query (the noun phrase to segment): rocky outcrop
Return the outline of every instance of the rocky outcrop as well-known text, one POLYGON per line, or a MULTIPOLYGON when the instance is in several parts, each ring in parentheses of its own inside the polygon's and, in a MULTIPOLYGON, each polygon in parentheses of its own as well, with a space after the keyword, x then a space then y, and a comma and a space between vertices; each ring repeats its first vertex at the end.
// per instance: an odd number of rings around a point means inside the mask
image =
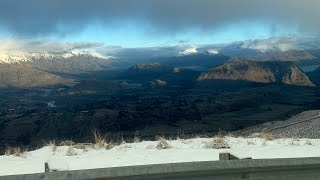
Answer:
POLYGON ((213 80, 238 80, 259 83, 281 83, 290 85, 303 86, 315 86, 310 80, 307 75, 292 62, 286 61, 266 61, 262 62, 240 59, 242 60, 233 61, 211 69, 208 71, 203 73, 198 77, 198 81, 213 80))
POLYGON ((236 132, 236 134, 246 136, 256 133, 267 132, 267 133, 271 133, 274 137, 279 138, 310 138, 314 139, 316 138, 320 138, 319 130, 320 128, 320 111, 318 110, 312 110, 310 111, 305 111, 284 121, 277 121, 269 122, 256 126, 245 129, 238 132, 236 132))

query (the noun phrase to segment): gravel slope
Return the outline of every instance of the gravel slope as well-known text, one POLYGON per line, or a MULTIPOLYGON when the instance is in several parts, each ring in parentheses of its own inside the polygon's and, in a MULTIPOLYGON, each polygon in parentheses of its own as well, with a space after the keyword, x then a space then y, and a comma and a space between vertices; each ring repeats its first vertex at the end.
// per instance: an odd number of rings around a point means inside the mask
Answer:
POLYGON ((299 114, 284 121, 280 121, 270 122, 260 125, 243 130, 239 132, 236 132, 235 134, 247 136, 253 133, 268 132, 272 133, 274 136, 282 138, 308 138, 315 139, 320 138, 320 110, 312 110, 310 111, 306 111, 299 114))

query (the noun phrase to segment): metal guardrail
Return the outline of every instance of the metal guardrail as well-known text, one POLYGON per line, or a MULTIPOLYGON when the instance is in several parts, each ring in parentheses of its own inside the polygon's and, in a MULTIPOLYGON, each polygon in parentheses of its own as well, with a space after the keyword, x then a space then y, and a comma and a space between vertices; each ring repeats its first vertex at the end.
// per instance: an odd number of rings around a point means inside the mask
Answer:
POLYGON ((50 172, 44 173, 23 175, 5 176, 0 176, 0 180, 150 180, 164 180, 162 179, 171 180, 250 180, 320 180, 320 158, 316 157, 317 158, 304 158, 282 159, 257 159, 253 160, 249 159, 239 160, 214 161, 200 162, 177 163, 167 164, 149 165, 125 167, 120 167, 96 169, 70 171, 50 172))

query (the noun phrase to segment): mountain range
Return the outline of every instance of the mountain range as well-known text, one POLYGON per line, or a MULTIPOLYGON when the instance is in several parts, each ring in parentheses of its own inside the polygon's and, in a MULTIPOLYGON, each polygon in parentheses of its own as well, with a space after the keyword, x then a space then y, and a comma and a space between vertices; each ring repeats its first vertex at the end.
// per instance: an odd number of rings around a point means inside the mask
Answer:
MULTIPOLYGON (((320 50, 315 48, 311 49, 301 48, 302 46, 293 47, 287 44, 277 44, 272 42, 248 41, 232 43, 228 45, 202 46, 179 46, 175 52, 168 47, 163 48, 167 51, 170 51, 171 55, 163 56, 154 56, 157 58, 139 57, 146 63, 133 65, 136 64, 127 55, 125 59, 117 56, 108 56, 87 50, 74 50, 58 52, 0 52, 0 87, 34 87, 61 84, 74 81, 68 75, 78 75, 86 73, 93 73, 114 70, 128 69, 118 77, 123 79, 153 81, 153 84, 166 84, 161 81, 173 81, 176 77, 180 80, 192 79, 201 72, 204 72, 201 76, 194 78, 199 81, 211 79, 246 80, 244 81, 263 83, 280 83, 307 86, 313 86, 313 84, 301 69, 315 69, 320 66, 320 50), (183 73, 172 73, 172 68, 181 68, 183 73), (185 78, 180 74, 185 74, 185 78), (161 77, 162 75, 163 79, 156 79, 161 77), (233 60, 236 62, 229 62, 233 60)), ((313 81, 317 83, 317 70, 313 74, 307 73, 313 77, 313 81)), ((148 51, 148 47, 142 50, 148 51)), ((153 47, 153 51, 157 52, 161 50, 155 51, 153 47)), ((175 80, 174 83, 180 83, 175 80)), ((135 58, 140 55, 138 53, 135 58)))
POLYGON ((306 74, 300 69, 297 66, 294 62, 288 61, 263 61, 263 62, 247 60, 239 58, 239 59, 231 61, 225 64, 212 68, 208 71, 203 73, 199 76, 198 81, 219 80, 238 80, 259 83, 281 83, 290 85, 305 86, 315 86, 310 80, 306 74))

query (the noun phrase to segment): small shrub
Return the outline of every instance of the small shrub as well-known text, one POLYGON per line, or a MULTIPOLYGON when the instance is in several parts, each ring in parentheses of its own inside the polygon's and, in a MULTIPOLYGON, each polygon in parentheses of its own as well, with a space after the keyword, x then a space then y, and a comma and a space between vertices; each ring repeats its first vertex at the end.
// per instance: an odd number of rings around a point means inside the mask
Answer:
POLYGON ((216 137, 211 140, 207 142, 205 142, 204 148, 213 149, 229 149, 230 147, 230 146, 227 140, 225 139, 227 138, 220 137, 216 137))
POLYGON ((160 150, 163 149, 168 149, 172 148, 172 147, 164 137, 160 136, 156 138, 159 140, 157 141, 159 141, 157 145, 156 144, 156 148, 160 150))
POLYGON ((274 140, 274 137, 272 133, 267 132, 264 132, 260 133, 260 138, 268 141, 274 140))
POLYGON ((67 156, 73 156, 77 155, 77 154, 73 146, 74 145, 70 145, 66 153, 67 156))

